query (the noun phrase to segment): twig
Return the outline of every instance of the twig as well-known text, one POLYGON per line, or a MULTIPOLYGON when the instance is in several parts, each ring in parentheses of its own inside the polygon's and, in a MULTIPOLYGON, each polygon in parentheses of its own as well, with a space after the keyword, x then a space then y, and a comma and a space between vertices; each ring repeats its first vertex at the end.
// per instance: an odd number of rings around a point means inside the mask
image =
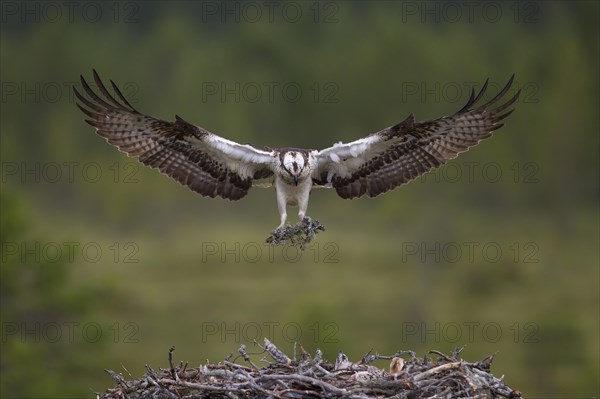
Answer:
POLYGON ((413 377, 414 382, 415 381, 419 381, 431 376, 434 374, 442 372, 451 369, 453 369, 461 367, 462 363, 463 362, 454 362, 452 363, 447 363, 428 370, 417 375, 413 377))
POLYGON ((168 360, 169 362, 171 375, 174 380, 178 381, 180 379, 179 378, 173 364, 173 358, 172 358, 175 347, 173 346, 169 349, 168 356, 168 360))
POLYGON ((274 360, 279 363, 290 364, 292 360, 288 357, 280 350, 274 345, 266 338, 264 338, 264 343, 266 351, 269 352, 269 353, 274 360))
POLYGON ((431 354, 436 354, 442 358, 450 362, 454 362, 458 360, 455 358, 450 357, 436 350, 431 350, 427 352, 431 354))
POLYGON ((255 369, 259 369, 258 368, 251 360, 247 352, 246 351, 246 346, 242 344, 239 346, 238 351, 244 360, 254 367, 255 369))

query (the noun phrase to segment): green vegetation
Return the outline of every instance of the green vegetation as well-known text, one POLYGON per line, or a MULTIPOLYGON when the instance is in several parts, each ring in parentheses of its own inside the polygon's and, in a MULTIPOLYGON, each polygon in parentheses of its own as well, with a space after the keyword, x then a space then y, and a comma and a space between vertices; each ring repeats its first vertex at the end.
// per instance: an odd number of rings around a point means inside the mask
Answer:
POLYGON ((499 2, 503 15, 492 22, 482 16, 482 7, 452 23, 440 3, 402 2, 357 2, 323 3, 315 24, 313 2, 297 2, 305 17, 289 23, 277 11, 271 24, 264 9, 261 21, 211 14, 219 2, 182 2, 171 8, 164 2, 101 4, 102 17, 94 24, 78 10, 70 21, 66 8, 56 21, 39 9, 39 21, 3 8, 0 44, 2 93, 0 116, 1 160, 1 398, 83 398, 114 384, 103 368, 139 376, 145 372, 144 363, 165 368, 165 352, 174 344, 176 359, 195 365, 220 360, 246 341, 265 336, 290 354, 295 336, 311 354, 319 347, 329 360, 341 349, 354 360, 372 349, 386 354, 411 349, 422 355, 431 348, 446 352, 466 344, 465 357, 476 360, 498 350, 492 371, 527 397, 597 397, 600 366, 598 227, 599 69, 598 3, 525 2, 528 8, 499 2), (308 214, 326 227, 302 253, 262 242, 279 221, 273 190, 253 189, 243 202, 205 200, 111 148, 84 123, 70 90, 80 74, 90 77, 92 68, 121 86, 138 110, 172 121, 175 114, 235 141, 264 146, 326 147, 340 140, 349 141, 398 122, 414 111, 417 120, 434 118, 461 109, 472 87, 491 77, 490 95, 514 73, 522 94, 512 115, 494 137, 437 172, 377 199, 342 201, 330 190, 313 191, 308 214), (439 23, 410 9, 406 5, 438 7, 439 23))

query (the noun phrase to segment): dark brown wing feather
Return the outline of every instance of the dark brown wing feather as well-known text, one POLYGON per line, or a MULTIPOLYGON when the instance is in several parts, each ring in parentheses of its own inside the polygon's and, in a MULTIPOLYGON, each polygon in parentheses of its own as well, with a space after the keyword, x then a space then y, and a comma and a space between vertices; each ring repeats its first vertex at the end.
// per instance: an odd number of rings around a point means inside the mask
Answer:
POLYGON ((406 183, 454 158, 486 138, 491 136, 493 131, 503 126, 499 122, 510 114, 513 110, 502 113, 517 100, 520 90, 505 103, 495 108, 492 107, 508 92, 514 78, 514 74, 505 87, 492 99, 480 106, 472 108, 482 97, 487 87, 488 80, 477 95, 472 90, 470 98, 464 107, 454 115, 430 121, 416 122, 411 116, 399 124, 386 129, 377 134, 386 135, 385 140, 394 143, 391 147, 365 162, 348 177, 333 176, 331 182, 340 197, 348 199, 366 195, 374 197, 406 183))
MULTIPOLYGON (((136 157, 144 164, 157 169, 193 191, 205 196, 214 197, 219 196, 226 199, 237 200, 245 196, 252 185, 252 177, 243 177, 228 168, 220 161, 191 143, 190 138, 199 141, 211 133, 199 127, 190 124, 177 116, 175 122, 164 121, 138 112, 125 98, 115 84, 111 81, 112 86, 121 103, 110 94, 94 69, 93 74, 96 85, 105 100, 93 91, 83 77, 81 77, 82 87, 89 98, 85 97, 74 88, 75 95, 81 103, 76 104, 87 117, 86 122, 96 128, 97 133, 119 149, 131 156, 136 157)), ((257 172, 259 178, 269 174, 268 170, 262 169, 257 172)))

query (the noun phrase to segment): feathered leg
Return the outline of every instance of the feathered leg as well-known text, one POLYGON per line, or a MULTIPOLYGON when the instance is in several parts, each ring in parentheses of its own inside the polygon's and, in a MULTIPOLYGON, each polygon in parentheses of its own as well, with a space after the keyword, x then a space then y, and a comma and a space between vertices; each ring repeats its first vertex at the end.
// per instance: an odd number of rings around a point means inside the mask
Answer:
POLYGON ((284 191, 276 188, 278 209, 280 214, 281 222, 279 226, 278 225, 278 229, 285 227, 286 219, 287 219, 286 202, 286 198, 283 192, 284 191))

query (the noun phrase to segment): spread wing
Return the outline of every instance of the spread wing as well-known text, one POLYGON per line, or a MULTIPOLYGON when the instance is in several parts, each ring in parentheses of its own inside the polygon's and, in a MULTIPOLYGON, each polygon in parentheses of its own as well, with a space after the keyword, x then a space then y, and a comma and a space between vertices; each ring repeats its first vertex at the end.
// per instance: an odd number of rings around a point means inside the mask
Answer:
POLYGON ((374 197, 404 184, 458 156, 484 139, 491 136, 493 131, 504 125, 498 123, 513 111, 503 112, 519 98, 520 90, 511 98, 503 104, 497 105, 498 101, 507 93, 514 79, 514 74, 505 87, 493 98, 482 105, 476 106, 487 88, 488 80, 476 96, 473 89, 470 98, 465 106, 455 114, 430 121, 415 121, 413 114, 402 122, 356 141, 345 144, 340 143, 316 153, 318 165, 312 177, 317 184, 331 184, 342 198, 348 199, 366 195, 374 197))
POLYGON ((187 122, 178 116, 174 122, 164 121, 138 112, 127 100, 111 80, 112 86, 121 103, 110 94, 94 69, 93 74, 98 91, 104 96, 104 100, 93 91, 82 76, 81 79, 82 87, 89 98, 85 97, 74 88, 75 95, 81 103, 76 104, 87 117, 86 122, 96 128, 96 132, 110 143, 130 156, 137 157, 143 164, 155 168, 196 192, 204 196, 213 197, 219 196, 231 200, 237 200, 245 196, 252 185, 252 179, 266 178, 272 175, 273 153, 257 149, 249 145, 244 145, 225 139, 187 122))

